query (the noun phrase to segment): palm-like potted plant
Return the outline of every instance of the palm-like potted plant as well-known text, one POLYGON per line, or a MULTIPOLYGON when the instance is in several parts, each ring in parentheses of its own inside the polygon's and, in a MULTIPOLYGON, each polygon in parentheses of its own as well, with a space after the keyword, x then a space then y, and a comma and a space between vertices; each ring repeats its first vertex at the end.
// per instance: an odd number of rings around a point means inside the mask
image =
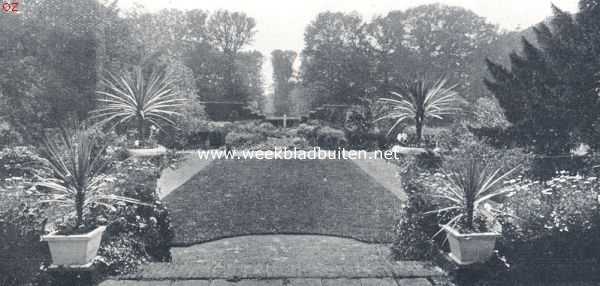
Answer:
POLYGON ((377 122, 384 120, 394 120, 394 123, 387 133, 388 137, 400 124, 407 122, 414 122, 416 133, 416 143, 419 144, 422 138, 422 133, 425 122, 429 119, 442 119, 446 116, 457 112, 458 93, 455 91, 456 85, 448 87, 446 78, 441 78, 432 85, 428 85, 424 80, 418 80, 407 84, 402 92, 391 92, 392 98, 382 98, 378 101, 389 107, 386 113, 374 121, 377 122))
POLYGON ((185 99, 180 97, 172 88, 174 81, 167 77, 165 73, 152 71, 147 77, 142 67, 135 67, 133 73, 117 76, 109 72, 107 77, 100 82, 106 89, 98 92, 100 107, 92 112, 92 119, 99 120, 99 125, 111 124, 111 128, 123 124, 136 123, 137 139, 134 147, 129 149, 132 156, 153 156, 163 154, 167 151, 164 147, 152 144, 149 139, 150 132, 153 128, 162 129, 163 125, 176 125, 172 118, 180 115, 179 111, 185 99))
POLYGON ((138 200, 115 195, 110 193, 106 172, 110 162, 106 158, 106 146, 98 144, 89 131, 80 128, 72 132, 62 128, 58 136, 52 139, 46 139, 42 155, 48 162, 52 172, 52 176, 44 179, 38 184, 39 194, 42 198, 39 203, 49 203, 70 209, 68 217, 73 219, 53 233, 42 237, 42 241, 47 241, 52 255, 53 264, 70 266, 90 264, 96 255, 105 226, 96 226, 87 219, 92 208, 97 207, 113 208, 111 202, 120 201, 141 204, 138 200))
POLYGON ((466 164, 457 164, 448 172, 443 173, 443 186, 434 189, 432 196, 441 201, 439 209, 428 212, 425 214, 440 214, 448 218, 447 223, 443 224, 439 233, 446 231, 451 253, 449 255, 457 264, 466 265, 484 262, 492 255, 499 232, 494 231, 497 215, 509 215, 496 208, 497 204, 494 200, 518 190, 515 186, 506 183, 508 179, 519 168, 517 167, 504 172, 502 168, 494 168, 485 165, 479 160, 468 160, 466 164))

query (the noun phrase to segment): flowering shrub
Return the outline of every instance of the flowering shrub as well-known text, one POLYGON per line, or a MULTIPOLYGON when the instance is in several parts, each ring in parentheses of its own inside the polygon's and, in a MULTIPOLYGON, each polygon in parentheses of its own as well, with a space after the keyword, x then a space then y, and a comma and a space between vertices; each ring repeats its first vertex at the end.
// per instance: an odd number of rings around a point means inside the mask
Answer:
POLYGON ((520 184, 529 191, 520 193, 511 198, 505 205, 506 212, 512 213, 515 217, 507 217, 504 221, 504 226, 510 232, 509 240, 530 241, 550 239, 574 235, 579 238, 568 244, 560 240, 560 245, 554 245, 556 249, 547 244, 548 249, 541 249, 537 255, 548 256, 591 258, 588 247, 593 247, 600 242, 600 236, 590 245, 586 245, 589 241, 589 235, 596 235, 600 226, 599 214, 600 200, 600 181, 595 177, 573 176, 563 172, 556 177, 547 181, 536 181, 524 180, 520 184), (570 245, 573 249, 568 249, 570 245))
POLYGON ((520 280, 540 281, 545 280, 571 280, 589 278, 585 265, 597 265, 598 253, 600 253, 600 215, 599 211, 600 181, 595 177, 575 176, 562 172, 548 181, 536 181, 524 179, 517 182, 518 186, 526 190, 518 193, 504 201, 504 211, 508 214, 501 220, 503 236, 497 243, 497 248, 505 269, 497 269, 496 272, 505 271, 508 277, 516 277, 520 280))

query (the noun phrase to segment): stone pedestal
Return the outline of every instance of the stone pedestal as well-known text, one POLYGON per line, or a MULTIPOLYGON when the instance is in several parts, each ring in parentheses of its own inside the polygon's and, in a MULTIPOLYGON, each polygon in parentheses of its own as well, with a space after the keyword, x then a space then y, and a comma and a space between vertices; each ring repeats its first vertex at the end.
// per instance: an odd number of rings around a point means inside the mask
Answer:
POLYGON ((72 267, 57 266, 53 265, 48 268, 48 273, 52 276, 53 280, 51 286, 63 286, 67 285, 72 286, 86 286, 97 285, 100 281, 101 277, 99 267, 92 263, 90 263, 85 265, 72 267))

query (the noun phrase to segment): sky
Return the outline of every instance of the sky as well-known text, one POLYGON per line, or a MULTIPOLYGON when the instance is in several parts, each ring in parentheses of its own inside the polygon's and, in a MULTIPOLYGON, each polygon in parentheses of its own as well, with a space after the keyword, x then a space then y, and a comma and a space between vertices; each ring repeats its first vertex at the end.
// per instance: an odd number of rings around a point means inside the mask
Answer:
POLYGON ((384 15, 393 10, 403 10, 424 4, 439 3, 467 8, 484 17, 491 23, 499 25, 502 29, 511 30, 525 28, 535 24, 552 15, 551 8, 552 3, 565 11, 576 12, 578 0, 408 0, 293 0, 154 0, 120 0, 121 7, 126 9, 133 7, 134 3, 140 4, 151 12, 157 11, 164 8, 186 9, 201 9, 211 11, 222 9, 234 11, 241 11, 257 20, 257 32, 254 43, 247 48, 258 50, 265 56, 264 69, 265 80, 268 87, 271 81, 271 68, 269 56, 272 50, 277 49, 301 51, 303 47, 303 36, 305 27, 316 18, 318 13, 326 10, 346 12, 357 11, 366 21, 377 15, 384 15))

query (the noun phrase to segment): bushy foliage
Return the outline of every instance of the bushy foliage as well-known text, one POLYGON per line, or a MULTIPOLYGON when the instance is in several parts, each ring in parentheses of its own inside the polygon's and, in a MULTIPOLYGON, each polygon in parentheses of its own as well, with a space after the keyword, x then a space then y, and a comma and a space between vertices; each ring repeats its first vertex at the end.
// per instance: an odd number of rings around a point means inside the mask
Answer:
POLYGON ((0 208, 0 285, 4 286, 31 285, 35 280, 40 279, 43 275, 40 271, 43 265, 48 264, 50 259, 47 244, 40 241, 40 237, 44 234, 44 229, 46 222, 45 217, 41 209, 29 206, 28 204, 13 197, 7 197, 6 190, 0 190, 0 198, 3 204, 11 204, 10 208, 6 209, 0 208))
POLYGON ((369 118, 370 113, 368 108, 353 107, 346 111, 346 117, 344 123, 344 129, 348 142, 349 147, 356 150, 377 150, 382 148, 385 143, 385 137, 381 130, 373 126, 373 124, 369 118))
POLYGON ((99 254, 99 263, 106 265, 106 274, 113 275, 133 272, 141 264, 152 262, 165 262, 170 261, 170 243, 173 237, 168 210, 158 198, 156 182, 160 174, 160 168, 159 163, 148 160, 134 161, 126 161, 117 163, 119 172, 114 174, 114 189, 118 194, 136 199, 149 205, 125 203, 118 204, 108 212, 104 211, 98 212, 96 219, 111 222, 105 232, 99 254))
POLYGON ((434 240, 434 236, 439 230, 439 219, 435 216, 424 214, 435 208, 427 194, 427 190, 424 187, 422 183, 428 179, 423 176, 406 176, 408 173, 404 170, 405 175, 403 185, 404 190, 408 196, 408 200, 404 206, 404 212, 395 229, 396 233, 396 239, 393 244, 392 249, 395 258, 399 260, 424 260, 431 259, 439 245, 434 240))
POLYGON ((328 149, 333 150, 338 148, 345 147, 348 141, 343 130, 337 129, 330 127, 327 126, 319 128, 316 132, 316 138, 317 146, 328 149))
POLYGON ((247 148, 253 145, 265 140, 265 137, 260 134, 245 132, 240 132, 234 131, 227 134, 225 141, 227 146, 234 148, 247 148))
POLYGON ((44 176, 48 175, 49 169, 48 162, 37 153, 33 147, 25 146, 19 146, 15 147, 5 148, 0 151, 0 179, 2 180, 13 177, 18 177, 32 179, 36 177, 44 176))
POLYGON ((596 253, 600 250, 599 238, 600 230, 600 183, 596 177, 572 176, 564 172, 547 181, 538 181, 524 180, 519 183, 529 191, 519 193, 506 202, 507 212, 511 212, 515 217, 507 217, 504 222, 505 238, 507 243, 503 243, 504 254, 508 257, 509 262, 527 259, 523 255, 534 255, 536 259, 568 258, 575 259, 597 259, 596 253))
POLYGON ((266 139, 266 141, 251 146, 250 150, 275 150, 285 148, 288 150, 292 150, 295 148, 299 150, 308 150, 312 148, 309 143, 306 139, 299 137, 291 137, 275 138, 271 137, 266 139))
POLYGON ((317 131, 319 128, 319 126, 317 122, 311 122, 307 123, 301 123, 295 130, 296 134, 305 138, 314 145, 316 145, 316 141, 317 131))
POLYGON ((41 267, 49 262, 49 252, 46 244, 40 241, 40 236, 44 234, 47 219, 43 209, 36 206, 31 196, 32 185, 40 178, 49 174, 47 162, 40 157, 32 147, 14 147, 2 149, 0 153, 0 286, 29 285, 42 277, 41 267))
MULTIPOLYGON (((517 193, 504 202, 504 211, 511 215, 505 215, 501 221, 502 229, 502 236, 496 244, 498 250, 497 257, 489 261, 482 270, 476 285, 512 285, 516 283, 531 283, 567 281, 571 282, 592 279, 597 279, 600 226, 598 211, 599 182, 596 177, 572 176, 563 171, 551 179, 544 181, 537 181, 522 179, 516 182, 518 186, 527 190, 517 193)), ((471 284, 474 279, 469 279, 471 284)))

